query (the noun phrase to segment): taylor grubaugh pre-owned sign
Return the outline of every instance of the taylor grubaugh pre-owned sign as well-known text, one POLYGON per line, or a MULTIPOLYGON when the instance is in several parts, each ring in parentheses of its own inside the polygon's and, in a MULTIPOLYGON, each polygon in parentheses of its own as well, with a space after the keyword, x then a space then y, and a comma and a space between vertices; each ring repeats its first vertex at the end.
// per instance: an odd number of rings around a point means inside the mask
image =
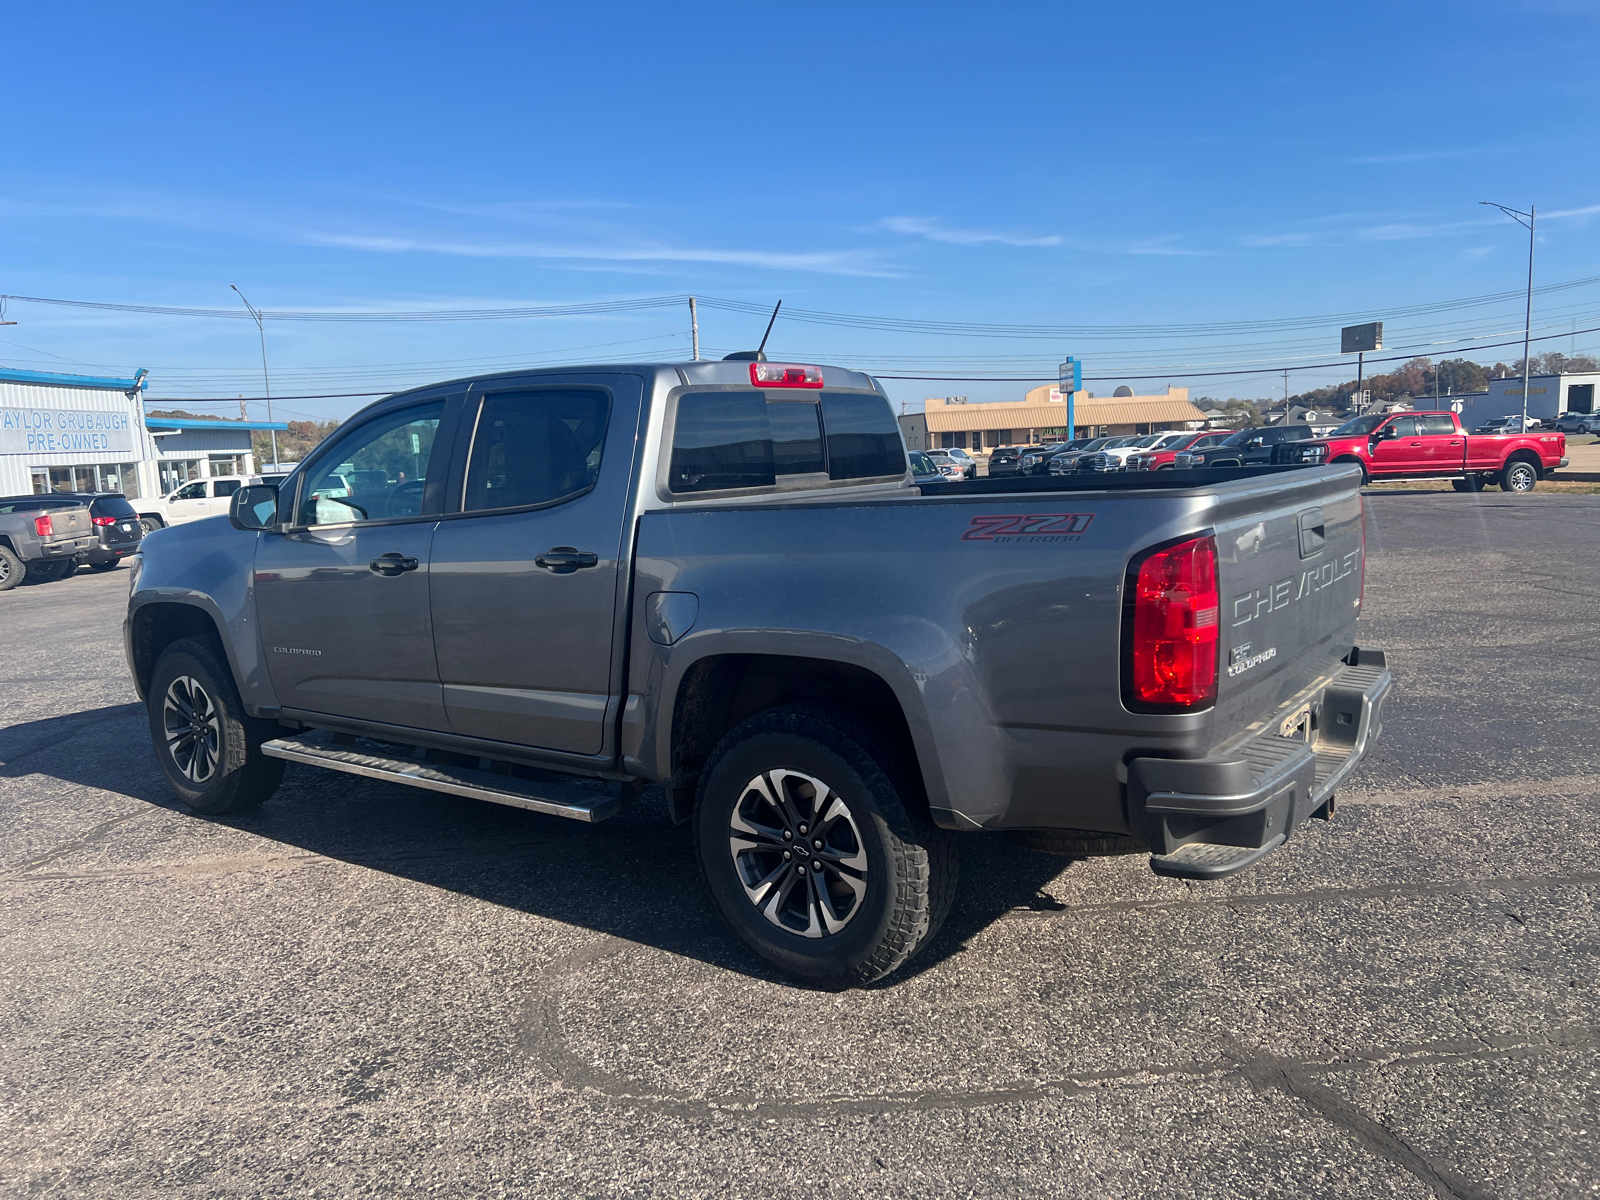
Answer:
POLYGON ((0 454, 33 454, 94 451, 133 452, 132 422, 126 412, 6 407, 0 409, 0 454))

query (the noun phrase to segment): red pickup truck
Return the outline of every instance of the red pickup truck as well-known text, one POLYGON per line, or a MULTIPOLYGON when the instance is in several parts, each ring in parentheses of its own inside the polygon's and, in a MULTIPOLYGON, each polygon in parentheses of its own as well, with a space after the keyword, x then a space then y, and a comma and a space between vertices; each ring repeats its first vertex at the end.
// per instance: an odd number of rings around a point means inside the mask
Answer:
POLYGON ((1471 492, 1497 482, 1505 491, 1531 491, 1550 471, 1567 465, 1564 433, 1535 431, 1504 435, 1473 435, 1465 432, 1454 413, 1395 413, 1354 417, 1327 436, 1330 462, 1356 462, 1362 467, 1365 482, 1449 477, 1458 491, 1471 492))

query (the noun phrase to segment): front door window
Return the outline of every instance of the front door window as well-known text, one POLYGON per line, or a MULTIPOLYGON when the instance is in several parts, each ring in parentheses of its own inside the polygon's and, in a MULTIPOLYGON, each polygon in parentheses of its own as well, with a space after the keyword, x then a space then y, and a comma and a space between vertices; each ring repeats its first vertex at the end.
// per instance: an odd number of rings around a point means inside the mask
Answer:
POLYGON ((288 709, 331 714, 384 724, 435 730, 447 729, 438 677, 429 606, 430 557, 435 518, 421 516, 423 484, 445 403, 438 401, 376 416, 351 430, 310 463, 294 511, 299 528, 259 536, 254 583, 264 651, 279 703, 288 709))

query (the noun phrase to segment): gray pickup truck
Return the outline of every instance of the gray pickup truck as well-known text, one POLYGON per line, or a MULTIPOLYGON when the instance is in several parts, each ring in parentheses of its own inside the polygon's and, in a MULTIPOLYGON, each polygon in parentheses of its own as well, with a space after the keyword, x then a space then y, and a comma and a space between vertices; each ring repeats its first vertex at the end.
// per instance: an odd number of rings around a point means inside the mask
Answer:
POLYGON ((88 506, 82 503, 63 507, 49 497, 17 496, 0 498, 0 592, 19 586, 27 577, 39 582, 55 581, 69 573, 79 554, 99 547, 99 537, 93 526, 88 506))
POLYGON ((391 396, 356 415, 277 487, 242 487, 228 514, 148 536, 135 562, 124 637, 160 763, 178 797, 198 812, 219 813, 261 803, 293 762, 590 821, 603 820, 650 783, 660 783, 673 820, 693 823, 702 872, 735 933, 779 969, 823 987, 865 983, 893 971, 930 938, 952 903, 960 831, 1009 831, 1033 847, 1073 854, 1146 852, 1156 872, 1193 878, 1224 876, 1274 850, 1309 817, 1332 815, 1334 790, 1372 743, 1390 681, 1382 652, 1354 645, 1364 570, 1360 472, 1349 467, 1272 468, 912 483, 895 416, 877 381, 856 371, 745 359, 564 369, 466 379, 391 396))

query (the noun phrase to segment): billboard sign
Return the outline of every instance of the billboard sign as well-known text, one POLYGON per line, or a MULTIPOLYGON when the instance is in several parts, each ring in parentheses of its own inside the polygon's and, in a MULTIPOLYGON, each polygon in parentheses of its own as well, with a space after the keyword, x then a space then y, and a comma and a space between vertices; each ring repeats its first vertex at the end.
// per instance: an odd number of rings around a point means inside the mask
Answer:
POLYGON ((1382 349, 1383 322, 1372 322, 1366 324, 1344 327, 1341 331, 1341 353, 1363 353, 1382 349))

